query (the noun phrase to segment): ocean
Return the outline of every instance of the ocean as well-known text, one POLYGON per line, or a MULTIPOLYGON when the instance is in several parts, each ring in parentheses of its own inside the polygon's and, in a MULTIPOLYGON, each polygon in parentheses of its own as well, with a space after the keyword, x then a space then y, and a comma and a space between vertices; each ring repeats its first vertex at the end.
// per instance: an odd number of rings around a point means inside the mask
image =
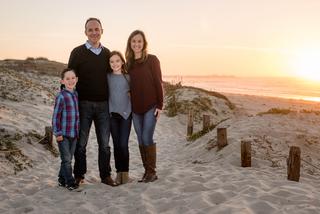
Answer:
POLYGON ((222 93, 227 93, 242 94, 275 97, 306 100, 320 102, 320 82, 316 83, 311 81, 295 78, 287 77, 254 77, 212 76, 163 76, 163 80, 175 84, 181 82, 182 85, 196 87, 205 89, 210 91, 214 91, 222 93))

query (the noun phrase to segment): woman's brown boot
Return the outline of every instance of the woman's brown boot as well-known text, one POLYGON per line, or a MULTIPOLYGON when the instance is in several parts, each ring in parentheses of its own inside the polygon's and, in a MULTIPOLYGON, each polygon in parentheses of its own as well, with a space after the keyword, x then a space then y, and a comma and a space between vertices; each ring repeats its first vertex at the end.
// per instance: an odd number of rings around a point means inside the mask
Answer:
POLYGON ((142 178, 139 180, 137 181, 140 182, 144 182, 144 181, 146 174, 146 168, 147 170, 146 165, 146 153, 145 146, 141 145, 139 145, 139 148, 142 161, 144 169, 145 169, 145 171, 142 178))
POLYGON ((146 165, 147 171, 146 175, 144 178, 143 182, 148 183, 148 182, 152 182, 158 179, 156 172, 156 144, 151 144, 153 145, 147 146, 145 147, 146 153, 146 165))

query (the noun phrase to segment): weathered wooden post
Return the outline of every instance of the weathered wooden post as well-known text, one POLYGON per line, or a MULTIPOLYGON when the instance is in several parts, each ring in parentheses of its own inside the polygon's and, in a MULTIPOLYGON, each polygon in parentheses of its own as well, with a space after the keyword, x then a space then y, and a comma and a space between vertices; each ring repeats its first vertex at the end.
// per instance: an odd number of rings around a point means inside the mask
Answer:
POLYGON ((217 131, 217 140, 218 150, 220 150, 222 148, 227 145, 227 132, 226 128, 218 128, 217 131))
POLYGON ((203 126, 202 130, 206 130, 209 129, 210 125, 210 115, 205 115, 204 113, 203 118, 203 126))
POLYGON ((241 166, 244 167, 251 167, 251 142, 247 141, 241 141, 241 166))
POLYGON ((187 136, 191 136, 193 133, 193 111, 194 110, 190 109, 188 115, 188 119, 187 132, 187 136))
POLYGON ((289 157, 287 160, 287 168, 288 180, 295 181, 299 182, 300 175, 301 155, 301 151, 299 147, 293 146, 291 147, 290 148, 289 157))
POLYGON ((168 101, 168 115, 171 116, 176 116, 177 114, 177 107, 175 94, 174 93, 168 101))
POLYGON ((52 147, 53 139, 53 134, 52 127, 47 126, 46 128, 45 126, 45 139, 48 144, 48 145, 52 147))

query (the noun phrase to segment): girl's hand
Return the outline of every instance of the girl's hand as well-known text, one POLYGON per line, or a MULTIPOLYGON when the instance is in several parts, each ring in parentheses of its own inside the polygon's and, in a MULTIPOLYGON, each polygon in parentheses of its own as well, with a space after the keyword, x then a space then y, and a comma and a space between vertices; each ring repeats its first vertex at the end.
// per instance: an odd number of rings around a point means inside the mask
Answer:
POLYGON ((64 141, 63 140, 63 136, 62 135, 60 136, 56 136, 57 143, 58 142, 64 141))
POLYGON ((157 108, 156 109, 154 113, 155 118, 156 116, 156 120, 158 120, 160 116, 160 115, 162 112, 162 110, 157 108))

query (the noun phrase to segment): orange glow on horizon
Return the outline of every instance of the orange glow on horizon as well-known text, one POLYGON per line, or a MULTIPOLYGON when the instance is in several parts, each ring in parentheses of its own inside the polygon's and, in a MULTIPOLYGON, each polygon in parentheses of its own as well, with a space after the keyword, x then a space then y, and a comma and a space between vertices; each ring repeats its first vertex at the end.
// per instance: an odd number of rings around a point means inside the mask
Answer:
POLYGON ((320 102, 320 97, 309 97, 307 98, 303 98, 303 100, 315 102, 320 102))
POLYGON ((319 83, 320 81, 320 50, 305 50, 301 51, 297 54, 296 55, 293 61, 292 65, 296 76, 303 79, 308 80, 319 83))

